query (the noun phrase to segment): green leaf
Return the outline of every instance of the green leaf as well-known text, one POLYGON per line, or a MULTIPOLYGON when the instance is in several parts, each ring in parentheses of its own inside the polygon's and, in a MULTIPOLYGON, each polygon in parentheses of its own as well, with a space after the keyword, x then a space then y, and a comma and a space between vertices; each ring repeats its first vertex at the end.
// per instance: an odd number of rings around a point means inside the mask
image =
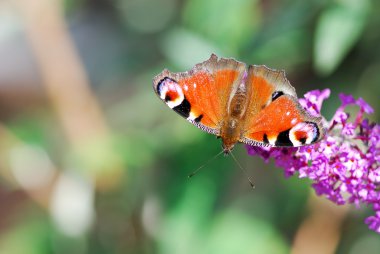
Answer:
POLYGON ((293 29, 295 30, 290 30, 285 33, 280 33, 273 38, 269 39, 264 43, 260 45, 257 49, 253 51, 250 57, 256 64, 264 64, 269 66, 272 68, 285 69, 288 71, 293 68, 302 63, 307 62, 307 54, 308 50, 307 45, 305 42, 305 38, 308 35, 305 29, 293 29))
POLYGON ((199 0, 190 0, 185 7, 184 16, 185 25, 194 31, 213 41, 220 48, 227 54, 236 54, 242 45, 248 42, 257 29, 260 18, 260 10, 258 6, 258 1, 246 0, 238 0, 234 1, 224 0, 211 0, 207 1, 199 0))
POLYGON ((327 76, 334 72, 342 61, 359 39, 365 27, 370 7, 370 2, 367 0, 344 0, 326 9, 321 15, 317 25, 315 38, 314 57, 314 68, 320 75, 327 76))
POLYGON ((216 197, 216 187, 213 183, 203 179, 202 177, 196 177, 191 179, 191 181, 188 185, 185 192, 177 206, 171 211, 163 222, 158 240, 159 253, 180 253, 184 254, 189 253, 199 253, 199 249, 203 246, 204 231, 208 226, 211 219, 212 210, 216 197))
POLYGON ((206 243, 206 251, 201 253, 216 253, 220 254, 235 253, 266 253, 277 254, 288 253, 288 248, 285 242, 277 232, 272 225, 253 216, 249 216, 237 210, 232 210, 232 209, 223 213, 214 220, 214 224, 206 243))
POLYGON ((208 59, 211 53, 215 53, 219 55, 220 51, 211 41, 204 38, 188 30, 181 28, 174 28, 169 32, 164 35, 161 42, 161 47, 164 55, 182 71, 192 68, 195 64, 203 61, 208 59))
POLYGON ((0 252, 3 253, 22 254, 26 253, 31 254, 41 254, 50 253, 49 248, 49 226, 44 220, 39 217, 32 217, 34 218, 27 217, 29 218, 20 219, 20 222, 7 231, 1 235, 0 240, 0 252))

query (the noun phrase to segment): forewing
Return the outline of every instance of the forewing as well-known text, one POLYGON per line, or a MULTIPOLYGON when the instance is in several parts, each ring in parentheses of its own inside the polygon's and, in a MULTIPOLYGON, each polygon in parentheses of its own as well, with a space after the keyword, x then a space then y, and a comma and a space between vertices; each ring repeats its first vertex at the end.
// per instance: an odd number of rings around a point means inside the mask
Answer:
POLYGON ((213 54, 208 60, 193 67, 193 69, 187 72, 173 73, 166 69, 153 79, 153 87, 159 97, 171 108, 199 128, 212 134, 219 135, 219 129, 225 113, 228 100, 232 89, 240 84, 245 70, 245 64, 232 59, 219 58, 213 54))

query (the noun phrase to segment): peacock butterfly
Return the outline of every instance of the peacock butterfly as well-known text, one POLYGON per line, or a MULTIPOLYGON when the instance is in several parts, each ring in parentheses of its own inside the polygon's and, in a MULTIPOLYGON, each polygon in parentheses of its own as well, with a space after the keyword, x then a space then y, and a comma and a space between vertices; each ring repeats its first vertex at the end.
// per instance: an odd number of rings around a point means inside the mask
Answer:
POLYGON ((163 102, 195 126, 206 132, 213 134, 222 139, 222 146, 225 154, 229 154, 237 142, 258 146, 287 147, 295 147, 312 144, 322 139, 325 132, 320 117, 313 117, 304 110, 298 101, 295 90, 285 76, 285 72, 271 69, 263 65, 251 65, 247 66, 243 63, 230 58, 219 58, 213 53, 208 60, 194 66, 190 71, 177 73, 173 73, 165 69, 153 79, 153 86, 156 93, 163 102))

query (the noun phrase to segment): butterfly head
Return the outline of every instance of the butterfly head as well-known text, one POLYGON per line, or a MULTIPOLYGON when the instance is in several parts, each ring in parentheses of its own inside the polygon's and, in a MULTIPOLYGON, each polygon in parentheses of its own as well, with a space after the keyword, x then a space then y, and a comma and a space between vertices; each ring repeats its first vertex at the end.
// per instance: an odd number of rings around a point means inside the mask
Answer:
POLYGON ((235 143, 229 143, 223 142, 222 145, 223 152, 225 156, 229 155, 232 151, 234 147, 235 143))
POLYGON ((226 157, 227 156, 232 152, 233 147, 227 148, 223 147, 223 153, 226 157))

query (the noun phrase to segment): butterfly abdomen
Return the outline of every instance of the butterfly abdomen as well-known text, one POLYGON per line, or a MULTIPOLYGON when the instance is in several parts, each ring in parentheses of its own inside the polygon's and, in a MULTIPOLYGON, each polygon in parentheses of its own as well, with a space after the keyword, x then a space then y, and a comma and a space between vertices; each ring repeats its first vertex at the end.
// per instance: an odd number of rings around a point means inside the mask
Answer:
POLYGON ((238 89, 235 94, 233 94, 228 104, 227 109, 226 116, 221 129, 221 136, 223 143, 223 148, 226 153, 229 153, 233 148, 235 144, 239 141, 241 137, 242 127, 243 120, 245 116, 247 107, 247 100, 246 91, 243 83, 238 89))

